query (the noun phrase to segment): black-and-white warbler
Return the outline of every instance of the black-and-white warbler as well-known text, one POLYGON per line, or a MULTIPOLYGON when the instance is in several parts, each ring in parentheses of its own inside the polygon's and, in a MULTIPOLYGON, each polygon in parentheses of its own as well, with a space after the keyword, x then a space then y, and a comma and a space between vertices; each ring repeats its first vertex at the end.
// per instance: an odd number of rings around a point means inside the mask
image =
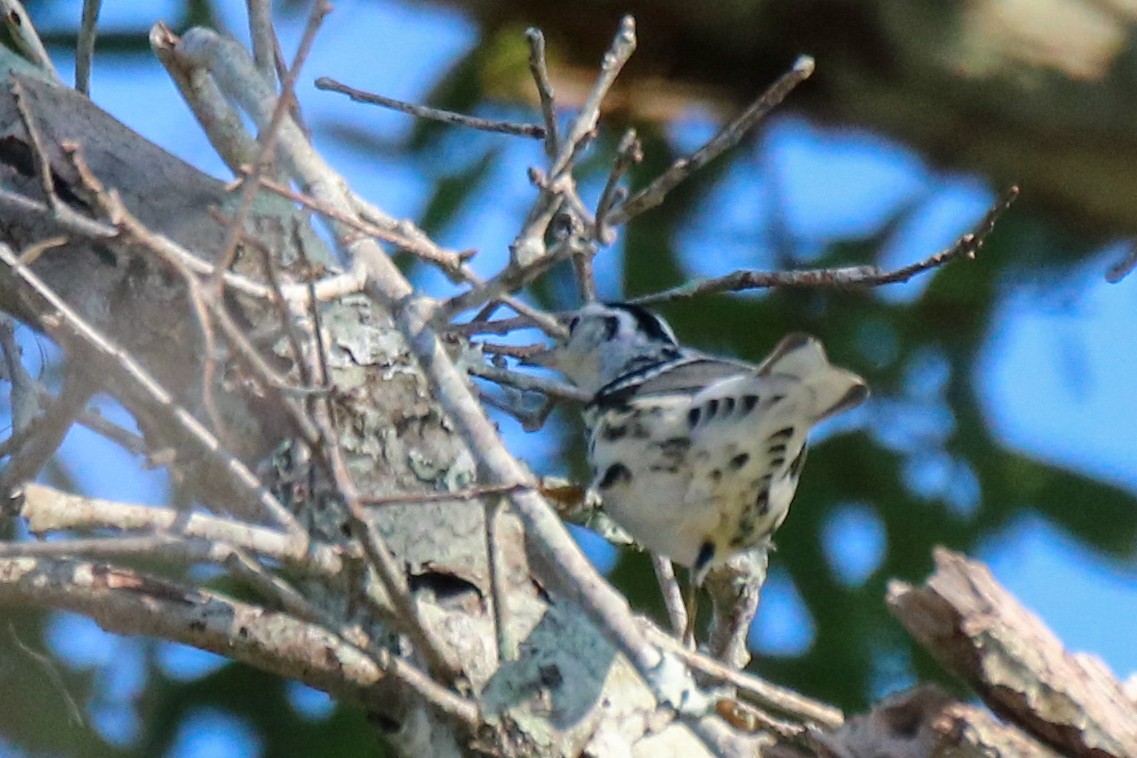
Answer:
POLYGON ((711 356, 679 345, 667 322, 637 305, 591 303, 579 310, 569 323, 568 340, 535 361, 558 370, 593 397, 584 412, 589 432, 588 455, 605 512, 643 546, 691 569, 693 582, 700 585, 708 570, 738 553, 763 543, 785 518, 805 460, 807 432, 819 421, 863 402, 869 391, 861 377, 830 364, 819 341, 805 334, 790 334, 758 365, 711 356))

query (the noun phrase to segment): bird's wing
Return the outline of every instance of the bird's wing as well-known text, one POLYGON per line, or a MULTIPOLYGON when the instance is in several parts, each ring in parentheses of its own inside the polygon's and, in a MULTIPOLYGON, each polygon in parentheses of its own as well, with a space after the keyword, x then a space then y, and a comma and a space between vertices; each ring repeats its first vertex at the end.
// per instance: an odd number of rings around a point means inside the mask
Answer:
POLYGON ((707 385, 693 396, 686 419, 691 441, 688 459, 693 469, 685 500, 691 504, 712 500, 724 504, 724 519, 734 509, 746 509, 738 516, 743 524, 724 524, 724 528, 740 530, 738 539, 744 541, 774 530, 784 516, 804 462, 806 437, 814 423, 859 403, 867 396, 867 386, 858 376, 830 364, 818 340, 802 335, 790 335, 758 366, 739 373, 735 364, 734 373, 707 385))
POLYGON ((704 356, 694 355, 645 380, 636 387, 636 395, 647 395, 677 393, 691 393, 728 377, 753 371, 754 367, 749 364, 704 356))

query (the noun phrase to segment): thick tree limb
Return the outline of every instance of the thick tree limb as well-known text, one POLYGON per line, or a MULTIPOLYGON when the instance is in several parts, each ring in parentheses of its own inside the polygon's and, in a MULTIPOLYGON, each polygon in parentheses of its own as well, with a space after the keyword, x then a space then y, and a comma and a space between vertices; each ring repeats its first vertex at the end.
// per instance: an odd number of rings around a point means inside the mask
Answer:
POLYGON ((304 683, 340 698, 382 710, 389 706, 384 690, 376 688, 388 673, 422 693, 428 700, 460 722, 474 723, 478 715, 473 704, 453 694, 392 656, 379 664, 357 647, 324 628, 202 590, 185 588, 128 571, 94 563, 42 558, 19 557, 0 559, 0 605, 29 605, 77 612, 94 619, 104 630, 122 634, 140 634, 175 641, 229 657, 304 683))
POLYGON ((1069 654, 1050 630, 995 581, 986 566, 939 547, 935 554, 937 570, 920 588, 895 580, 890 586, 887 599, 890 610, 924 647, 949 670, 966 681, 995 713, 1016 724, 1064 755, 1127 758, 1137 755, 1137 705, 1099 659, 1083 654, 1069 654))

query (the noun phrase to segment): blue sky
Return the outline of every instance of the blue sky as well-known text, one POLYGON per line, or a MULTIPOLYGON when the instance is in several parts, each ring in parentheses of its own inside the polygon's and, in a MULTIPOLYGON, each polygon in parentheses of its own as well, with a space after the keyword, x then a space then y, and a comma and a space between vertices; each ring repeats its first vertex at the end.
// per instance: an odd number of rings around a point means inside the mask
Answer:
MULTIPOLYGON (((1087 473, 1137 492, 1137 456, 1133 441, 1137 394, 1131 388, 1137 365, 1131 337, 1137 333, 1137 278, 1109 286, 1102 276, 1111 259, 1104 255, 1081 268, 1059 305, 1026 284, 1006 290, 975 377, 986 400, 985 411, 1004 443, 1046 461, 1087 473)), ((807 250, 829 240, 873 229, 899 205, 917 196, 924 203, 886 251, 889 262, 903 263, 947 246, 983 212, 994 194, 974 176, 935 174, 907 149, 866 133, 819 129, 792 117, 773 121, 750 161, 738 161, 720 190, 746 202, 714 203, 699 236, 715 232, 723 241, 715 258, 688 256, 691 274, 719 273, 750 264, 763 235, 762 203, 776 181, 793 237, 807 250)), ((459 15, 389 2, 346 0, 335 3, 305 70, 299 96, 325 156, 361 192, 395 215, 415 216, 423 207, 430 181, 395 156, 364 157, 321 136, 320 127, 334 119, 352 119, 370 131, 402 133, 412 126, 408 117, 348 103, 347 98, 311 89, 310 82, 321 74, 397 98, 420 99, 449 61, 473 44, 475 29, 459 15)), ((1099 653, 1123 679, 1137 669, 1137 576, 1093 554, 1040 519, 1024 519, 988 541, 980 555, 1004 584, 1053 628, 1071 649, 1099 653)), ((92 99, 140 133, 216 176, 227 176, 157 61, 141 57, 127 61, 95 61, 92 99)), ((523 170, 539 158, 535 146, 510 152, 490 195, 465 214, 478 222, 455 224, 455 242, 482 250, 480 266, 500 262, 532 195, 523 170)), ((74 433, 63 450, 72 471, 92 494, 142 502, 160 502, 164 496, 160 472, 139 475, 129 457, 87 434, 74 433)), ((791 655, 809 645, 810 621, 788 578, 775 571, 765 593, 753 640, 760 652, 791 655)), ((839 523, 825 532, 837 570, 855 582, 872 571, 884 547, 871 511, 853 506, 838 513, 839 523)), ((131 692, 131 655, 121 655, 124 643, 79 620, 68 620, 57 638, 64 658, 106 668, 125 694, 131 692)), ((255 738, 212 711, 199 717, 211 729, 187 731, 176 755, 217 755, 214 743, 196 744, 192 735, 231 734, 236 755, 256 754, 255 738)), ((172 15, 173 3, 106 3, 104 25, 138 28, 172 15)), ((166 665, 191 675, 215 664, 209 656, 184 650, 169 655, 166 665)), ((78 2, 54 3, 42 23, 70 27, 79 14, 78 2)), ((674 131, 678 144, 694 143, 714 126, 696 118, 674 131)), ((288 58, 295 48, 303 18, 283 22, 280 33, 288 58)), ((243 2, 228 2, 223 13, 232 30, 243 30, 243 2)), ((884 293, 883 297, 915 298, 926 284, 920 280, 884 293)), ((612 261, 599 267, 603 294, 616 295, 612 261)), ((523 441, 531 456, 540 457, 551 443, 547 438, 523 441)), ((300 691, 297 708, 322 708, 319 701, 300 691)), ((54 50, 63 76, 70 76, 71 60, 54 50)), ((111 737, 131 731, 109 723, 99 728, 111 737)), ((611 556, 599 546, 594 553, 602 563, 611 556)))

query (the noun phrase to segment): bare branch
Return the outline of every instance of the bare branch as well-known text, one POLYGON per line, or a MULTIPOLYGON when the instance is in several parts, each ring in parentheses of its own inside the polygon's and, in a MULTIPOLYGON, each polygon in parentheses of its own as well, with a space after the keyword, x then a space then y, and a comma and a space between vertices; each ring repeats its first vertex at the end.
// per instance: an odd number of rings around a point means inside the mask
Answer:
MULTIPOLYGON (((64 204, 55 209, 0 187, 0 206, 18 214, 49 217, 64 230, 97 241, 114 240, 122 231, 115 225, 83 216, 64 204)), ((345 295, 357 293, 363 290, 365 271, 358 266, 349 271, 330 275, 314 283, 317 300, 321 302, 337 299, 345 295)), ((201 260, 188 250, 165 236, 151 232, 148 239, 160 249, 162 254, 170 256, 195 274, 209 275, 215 270, 213 265, 201 260)), ((224 279, 226 285, 242 295, 270 301, 276 295, 270 286, 239 274, 225 272, 224 279)), ((310 300, 308 283, 293 283, 282 286, 283 296, 291 303, 302 306, 310 300)), ((24 258, 30 252, 22 251, 21 259, 28 263, 24 258)))
POLYGON ((924 272, 941 267, 959 258, 973 259, 998 220, 1019 195, 1018 187, 1011 187, 989 210, 970 232, 962 236, 949 248, 909 265, 888 272, 871 265, 838 268, 767 272, 751 270, 737 271, 725 276, 708 279, 697 279, 671 289, 632 299, 633 304, 647 305, 704 294, 776 287, 838 288, 879 286, 907 281, 924 272))
POLYGON ((471 374, 504 385, 527 391, 539 392, 547 396, 580 404, 586 404, 592 399, 591 395, 571 385, 535 375, 521 373, 488 365, 472 365, 467 368, 471 374))
POLYGON ((643 160, 642 146, 634 129, 629 128, 622 137, 617 147, 617 153, 604 189, 598 202, 595 217, 595 235, 598 242, 609 244, 615 240, 615 234, 608 221, 608 217, 625 192, 620 183, 629 170, 643 160))
POLYGON ((80 27, 76 47, 75 78, 75 89, 85 95, 89 95, 90 83, 90 75, 97 33, 97 26, 102 0, 84 0, 80 27))
POLYGON ((526 38, 530 49, 529 60, 530 71, 535 81, 545 125, 544 141, 546 154, 551 160, 560 149, 560 140, 557 119, 555 97, 547 68, 545 52, 545 37, 539 29, 531 28, 526 30, 526 38))
MULTIPOLYGON (((469 322, 450 324, 443 329, 447 334, 460 335, 466 337, 482 334, 495 334, 499 335, 508 334, 514 331, 522 329, 539 328, 530 317, 516 316, 492 321, 473 320, 469 322)), ((563 330, 563 325, 558 327, 563 330)))
POLYGON ((404 660, 386 652, 377 659, 372 650, 365 651, 331 630, 206 591, 190 589, 133 572, 95 563, 23 557, 0 559, 0 605, 36 606, 76 612, 92 618, 106 631, 131 635, 141 634, 179 642, 253 665, 265 671, 302 682, 342 700, 356 702, 382 711, 390 695, 375 687, 390 675, 442 712, 469 728, 478 723, 477 707, 472 703, 439 685, 404 660))
MULTIPOLYGON (((460 273, 463 262, 473 256, 472 251, 458 252, 439 247, 421 235, 412 235, 389 225, 373 224, 361 219, 353 213, 341 212, 309 196, 299 193, 280 183, 261 177, 260 182, 263 187, 277 194, 312 210, 324 216, 352 227, 363 233, 394 244, 407 251, 425 260, 438 266, 451 275, 460 273)), ((246 170, 244 180, 253 179, 246 170)))
POLYGON ((0 455, 7 455, 10 441, 28 432, 33 421, 40 411, 39 385, 26 369, 21 358, 21 352, 15 337, 15 321, 6 315, 0 313, 0 351, 3 357, 4 374, 10 385, 10 412, 13 435, 0 446, 0 455))
POLYGON ((792 69, 777 80, 750 106, 703 146, 689 156, 679 159, 663 173, 611 213, 608 223, 612 225, 622 224, 647 210, 660 204, 668 192, 700 168, 740 142, 744 135, 775 107, 799 84, 810 76, 814 69, 814 59, 803 55, 795 63, 792 69))
POLYGON ((704 585, 712 602, 712 616, 707 638, 706 648, 712 657, 738 669, 744 668, 751 660, 748 643, 750 627, 757 611, 762 587, 766 579, 770 546, 768 542, 736 556, 724 565, 717 567, 709 573, 704 585))
POLYGON ((327 77, 318 77, 314 83, 317 89, 337 92, 349 96, 353 101, 381 106, 417 117, 484 131, 538 139, 545 139, 546 128, 539 125, 488 119, 458 113, 451 111, 413 104, 354 88, 327 77))
POLYGON ((593 134, 599 119, 601 105, 622 69, 636 48, 636 30, 634 18, 629 15, 621 20, 620 27, 610 48, 604 56, 597 79, 581 107, 580 113, 570 124, 567 135, 556 157, 552 160, 549 172, 550 178, 554 179, 569 167, 574 156, 584 142, 593 134))
MULTIPOLYGON (((284 532, 223 517, 195 512, 187 513, 177 509, 135 505, 70 494, 43 485, 28 483, 22 489, 23 501, 19 514, 27 520, 29 531, 41 535, 53 532, 113 529, 122 532, 154 532, 175 531, 179 537, 232 545, 279 562, 299 572, 332 577, 344 571, 343 556, 356 557, 349 548, 312 541, 309 547, 284 532)), ((42 544, 68 544, 54 542, 42 544)))
POLYGON ((438 492, 408 493, 385 496, 361 496, 359 500, 361 504, 369 506, 380 506, 402 504, 450 502, 466 500, 471 501, 494 497, 498 497, 529 488, 525 483, 514 485, 492 485, 468 488, 460 491, 450 492, 438 492))
POLYGON ((35 119, 30 109, 24 88, 18 80, 13 80, 10 84, 12 95, 32 148, 32 157, 41 185, 45 197, 49 205, 58 212, 58 207, 62 204, 55 191, 53 174, 50 162, 35 119))

